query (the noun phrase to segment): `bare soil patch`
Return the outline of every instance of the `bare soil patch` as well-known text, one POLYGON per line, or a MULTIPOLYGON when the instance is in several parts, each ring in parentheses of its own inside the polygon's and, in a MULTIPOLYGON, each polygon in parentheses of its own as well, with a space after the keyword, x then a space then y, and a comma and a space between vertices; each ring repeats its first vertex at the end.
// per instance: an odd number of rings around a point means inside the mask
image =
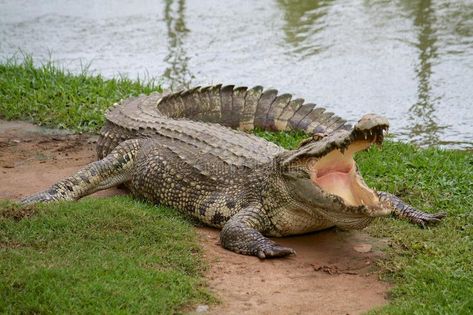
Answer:
POLYGON ((11 218, 15 221, 17 222, 30 217, 34 215, 36 213, 36 209, 35 205, 30 205, 22 207, 18 205, 14 204, 11 206, 1 210, 0 213, 0 217, 7 218, 11 218))
MULTIPOLYGON (((382 256, 380 250, 386 243, 382 240, 374 239, 362 232, 344 232, 333 229, 304 236, 277 239, 278 244, 293 247, 298 255, 283 259, 261 260, 257 258, 235 254, 220 247, 218 243, 218 231, 210 228, 197 228, 209 267, 207 274, 208 284, 223 303, 210 307, 209 313, 214 314, 358 314, 387 303, 386 296, 389 285, 379 280, 373 263, 382 256)), ((85 135, 74 135, 59 131, 41 128, 25 122, 9 122, 0 120, 0 199, 16 199, 29 194, 43 190, 56 181, 69 175, 95 159, 95 136, 85 135)), ((100 196, 127 193, 119 189, 110 189, 94 194, 100 196)), ((31 212, 25 211, 21 218, 29 216, 31 212)))

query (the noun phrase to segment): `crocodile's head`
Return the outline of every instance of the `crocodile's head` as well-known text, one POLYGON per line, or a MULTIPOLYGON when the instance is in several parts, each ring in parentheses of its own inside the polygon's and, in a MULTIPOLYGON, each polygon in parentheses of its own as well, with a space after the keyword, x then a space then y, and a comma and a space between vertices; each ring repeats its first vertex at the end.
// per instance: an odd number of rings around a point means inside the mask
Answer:
POLYGON ((307 211, 315 211, 340 227, 349 228, 360 228, 367 224, 362 223, 359 219, 370 218, 387 215, 387 210, 380 206, 380 202, 376 192, 367 186, 360 174, 354 159, 354 154, 360 151, 368 149, 372 144, 381 144, 384 138, 384 134, 389 126, 387 119, 377 115, 369 114, 362 117, 352 130, 339 130, 329 135, 309 141, 304 141, 298 149, 284 152, 276 156, 276 162, 279 169, 279 187, 284 186, 285 193, 291 200, 291 204, 300 206, 307 211))

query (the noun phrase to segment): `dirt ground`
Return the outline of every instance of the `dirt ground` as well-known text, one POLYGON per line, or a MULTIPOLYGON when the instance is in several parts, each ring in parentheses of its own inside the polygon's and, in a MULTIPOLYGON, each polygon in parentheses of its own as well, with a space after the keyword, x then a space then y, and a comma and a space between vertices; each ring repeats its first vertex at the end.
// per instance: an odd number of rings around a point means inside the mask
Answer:
MULTIPOLYGON (((295 248, 297 256, 281 259, 261 260, 257 258, 235 254, 218 246, 218 231, 210 228, 197 228, 201 244, 210 268, 207 274, 208 284, 223 303, 210 307, 207 313, 214 314, 358 314, 387 303, 386 296, 389 285, 379 281, 373 264, 381 255, 380 249, 387 243, 382 240, 373 239, 362 232, 344 232, 333 229, 305 236, 276 239, 280 244, 295 248)), ((56 181, 67 176, 95 159, 95 136, 85 135, 73 135, 58 131, 41 128, 25 122, 9 122, 0 120, 0 199, 15 199, 44 189, 56 181)), ((118 189, 111 189, 94 194, 100 196, 127 193, 118 189)), ((200 306, 199 310, 206 310, 205 306, 200 306)))

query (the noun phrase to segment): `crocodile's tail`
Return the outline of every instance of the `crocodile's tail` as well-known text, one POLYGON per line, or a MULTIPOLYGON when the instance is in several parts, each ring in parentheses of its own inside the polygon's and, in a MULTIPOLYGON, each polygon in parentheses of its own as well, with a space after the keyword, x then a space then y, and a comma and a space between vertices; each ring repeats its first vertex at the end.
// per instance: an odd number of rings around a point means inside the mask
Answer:
POLYGON ((308 134, 321 133, 329 133, 341 128, 351 128, 345 120, 312 103, 304 103, 304 99, 293 99, 291 94, 278 94, 278 90, 272 89, 265 90, 260 85, 252 88, 242 87, 215 85, 213 86, 199 87, 165 95, 158 102, 157 107, 162 114, 174 118, 186 118, 199 121, 218 123, 233 128, 244 130, 251 130, 255 128, 278 131, 301 130, 308 134))
POLYGON ((113 150, 119 143, 128 139, 151 136, 148 132, 165 126, 169 128, 176 123, 168 118, 184 118, 196 121, 216 123, 229 127, 248 131, 257 128, 276 131, 301 130, 308 134, 321 133, 329 133, 342 128, 351 129, 346 121, 321 107, 311 103, 304 103, 304 99, 292 99, 292 95, 288 94, 278 95, 278 91, 273 89, 264 90, 260 85, 252 88, 216 85, 215 86, 199 87, 174 93, 163 94, 155 93, 126 99, 112 107, 106 112, 106 122, 102 130, 97 146, 97 154, 100 159, 113 150))

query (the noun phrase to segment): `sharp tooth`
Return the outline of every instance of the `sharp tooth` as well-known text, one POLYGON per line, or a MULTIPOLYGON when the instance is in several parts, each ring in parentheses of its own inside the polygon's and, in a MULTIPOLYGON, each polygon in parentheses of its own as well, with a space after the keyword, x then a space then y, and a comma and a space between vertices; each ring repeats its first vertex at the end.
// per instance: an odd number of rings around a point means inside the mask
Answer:
POLYGON ((367 133, 364 133, 364 138, 366 141, 368 136, 367 133))

